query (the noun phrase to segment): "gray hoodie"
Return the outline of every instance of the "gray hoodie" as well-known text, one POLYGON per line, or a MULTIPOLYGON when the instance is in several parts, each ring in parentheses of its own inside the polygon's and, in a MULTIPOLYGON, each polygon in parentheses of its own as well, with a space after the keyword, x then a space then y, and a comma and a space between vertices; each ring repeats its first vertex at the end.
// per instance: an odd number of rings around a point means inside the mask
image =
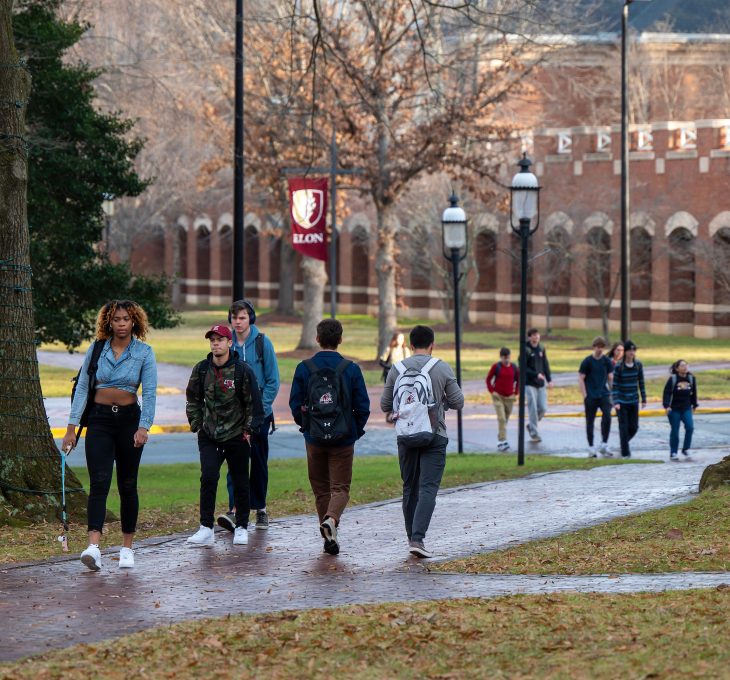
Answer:
MULTIPOLYGON (((439 360, 430 371, 434 400, 439 405, 438 414, 438 427, 437 434, 447 438, 447 433, 445 421, 445 412, 448 408, 459 410, 464 406, 464 397, 451 368, 446 362, 439 360)), ((381 398, 380 405, 383 412, 388 413, 392 411, 393 401, 393 388, 399 374, 394 365, 389 371, 381 398)), ((407 368, 414 367, 420 369, 431 359, 431 355, 421 354, 416 354, 402 361, 407 368)))

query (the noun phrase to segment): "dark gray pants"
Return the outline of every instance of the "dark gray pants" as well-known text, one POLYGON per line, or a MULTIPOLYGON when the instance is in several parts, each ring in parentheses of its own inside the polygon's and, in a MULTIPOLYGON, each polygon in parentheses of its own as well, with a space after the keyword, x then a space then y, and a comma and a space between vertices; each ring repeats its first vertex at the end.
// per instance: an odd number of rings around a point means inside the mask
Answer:
POLYGON ((411 448, 399 444, 398 451, 403 488, 403 497, 402 504, 406 530, 409 540, 423 542, 435 507, 437 494, 445 466, 445 458, 448 439, 437 434, 429 447, 411 448))

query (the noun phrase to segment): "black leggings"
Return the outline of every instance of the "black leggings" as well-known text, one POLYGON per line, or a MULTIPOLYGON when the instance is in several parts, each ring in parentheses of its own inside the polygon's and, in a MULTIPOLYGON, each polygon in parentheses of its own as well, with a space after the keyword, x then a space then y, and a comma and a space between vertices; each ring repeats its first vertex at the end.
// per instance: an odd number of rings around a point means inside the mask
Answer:
POLYGON ((106 513, 106 502, 111 483, 115 460, 117 468, 117 483, 121 504, 121 528, 123 533, 135 533, 139 507, 137 488, 137 478, 143 447, 134 447, 134 435, 139 426, 140 408, 138 404, 121 407, 95 404, 90 413, 85 445, 87 465, 90 479, 90 487, 88 501, 88 530, 102 532, 106 513))

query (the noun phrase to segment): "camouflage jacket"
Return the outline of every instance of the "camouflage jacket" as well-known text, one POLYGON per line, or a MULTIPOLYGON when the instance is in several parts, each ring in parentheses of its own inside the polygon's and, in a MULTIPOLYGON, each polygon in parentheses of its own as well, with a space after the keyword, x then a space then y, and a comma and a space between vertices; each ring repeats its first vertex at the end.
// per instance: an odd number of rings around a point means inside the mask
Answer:
POLYGON ((212 353, 203 361, 198 363, 193 369, 186 391, 186 413, 192 433, 202 429, 208 437, 215 441, 225 441, 242 436, 244 432, 253 432, 254 400, 258 393, 258 386, 251 370, 245 370, 245 362, 241 362, 243 367, 241 384, 237 393, 235 381, 235 368, 238 360, 236 352, 230 352, 228 361, 220 368, 213 363, 212 353), (201 373, 208 364, 201 386, 201 373))

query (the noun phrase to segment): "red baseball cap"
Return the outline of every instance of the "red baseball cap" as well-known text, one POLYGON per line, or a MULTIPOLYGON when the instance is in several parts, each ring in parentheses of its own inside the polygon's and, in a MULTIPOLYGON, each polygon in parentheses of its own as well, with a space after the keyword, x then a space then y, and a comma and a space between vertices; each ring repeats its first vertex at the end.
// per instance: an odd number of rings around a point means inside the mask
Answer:
POLYGON ((228 326, 224 325, 213 325, 210 330, 206 332, 205 337, 207 340, 212 334, 216 334, 227 339, 232 340, 232 335, 231 331, 228 326))

